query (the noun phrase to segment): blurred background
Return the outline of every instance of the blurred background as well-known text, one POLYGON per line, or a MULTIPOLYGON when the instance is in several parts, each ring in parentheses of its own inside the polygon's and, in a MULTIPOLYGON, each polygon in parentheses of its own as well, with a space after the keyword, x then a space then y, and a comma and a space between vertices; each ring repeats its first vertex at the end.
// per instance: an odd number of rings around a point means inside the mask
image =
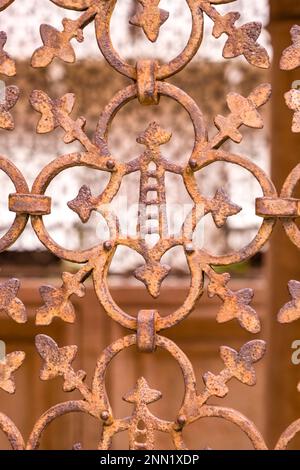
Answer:
MULTIPOLYGON (((227 115, 226 96, 232 90, 246 96, 260 83, 273 82, 273 101, 262 110, 265 123, 264 130, 243 129, 242 144, 227 143, 224 148, 249 158, 271 175, 278 190, 291 170, 298 162, 300 139, 290 131, 292 114, 285 106, 283 96, 300 73, 279 71, 278 61, 282 50, 290 44, 289 28, 300 20, 300 6, 297 0, 238 0, 234 3, 217 7, 220 12, 241 11, 240 24, 258 20, 265 26, 260 40, 274 59, 273 69, 266 71, 252 67, 242 58, 226 61, 221 57, 225 38, 212 38, 212 23, 206 16, 204 42, 192 63, 169 81, 185 90, 198 104, 205 116, 210 133, 215 133, 213 119, 218 114, 227 115)), ((17 1, 0 15, 1 28, 8 33, 7 51, 17 59, 17 76, 5 82, 20 87, 22 97, 13 112, 16 125, 13 133, 0 133, 1 154, 11 159, 23 173, 30 186, 44 166, 56 157, 79 149, 78 144, 64 145, 60 129, 46 135, 36 135, 35 130, 38 117, 27 102, 32 89, 42 89, 55 99, 70 91, 76 95, 75 116, 84 115, 87 120, 87 133, 92 137, 101 111, 118 90, 130 82, 110 68, 103 59, 96 43, 93 23, 84 31, 85 41, 81 44, 73 42, 77 57, 76 65, 67 65, 56 59, 47 69, 31 69, 30 62, 31 53, 40 45, 39 24, 47 23, 59 29, 63 17, 76 18, 79 14, 61 9, 50 2, 17 1)), ((77 396, 76 392, 67 395, 62 392, 61 381, 41 382, 38 377, 40 360, 34 346, 34 336, 39 333, 49 334, 61 345, 76 344, 80 347, 76 366, 86 370, 91 378, 99 352, 112 341, 126 333, 105 315, 93 291, 92 283, 87 282, 87 295, 82 299, 74 299, 78 319, 73 326, 56 319, 48 328, 34 327, 34 313, 41 304, 38 288, 44 284, 60 285, 62 271, 75 271, 78 267, 62 261, 45 250, 29 224, 21 238, 6 252, 0 254, 0 278, 18 277, 22 280, 20 296, 27 306, 30 318, 28 324, 19 326, 2 316, 0 337, 7 343, 8 352, 18 349, 26 351, 27 359, 17 375, 16 399, 1 392, 1 411, 6 412, 27 435, 38 417, 52 405, 77 396)), ((253 288, 255 295, 253 305, 259 314, 263 327, 260 337, 268 341, 268 353, 257 367, 257 385, 253 389, 232 380, 228 397, 212 402, 235 408, 254 421, 271 447, 292 420, 300 417, 300 399, 296 386, 300 378, 300 368, 291 364, 291 343, 300 337, 299 325, 279 326, 276 321, 277 310, 289 299, 287 283, 291 278, 300 280, 299 255, 278 224, 271 242, 249 262, 225 268, 232 274, 231 289, 253 288)), ((253 239, 262 220, 255 215, 255 199, 263 194, 253 176, 244 169, 228 164, 216 163, 197 174, 199 188, 204 195, 212 197, 218 188, 225 188, 233 201, 244 209, 229 220, 224 228, 217 229, 210 215, 205 217, 204 247, 216 254, 241 249, 253 239)), ((158 107, 142 107, 136 102, 128 104, 114 120, 109 137, 109 148, 116 158, 127 162, 142 152, 135 138, 154 120, 172 133, 172 140, 161 149, 170 160, 181 163, 187 161, 193 147, 193 127, 187 115, 173 100, 162 98, 158 107)), ((182 398, 183 387, 179 369, 168 355, 161 352, 148 356, 129 350, 119 356, 108 370, 107 385, 110 399, 117 416, 124 416, 132 410, 121 399, 141 375, 146 377, 151 387, 162 391, 164 398, 150 408, 161 417, 174 420, 182 398)), ((98 214, 94 213, 87 224, 82 224, 78 216, 67 207, 67 202, 75 198, 81 185, 86 184, 98 195, 105 186, 108 175, 84 167, 63 171, 50 185, 46 194, 52 197, 52 214, 43 218, 47 229, 56 242, 68 249, 87 248, 106 239, 106 231, 98 214)), ((218 351, 223 344, 239 349, 246 342, 254 338, 239 327, 235 321, 219 325, 214 321, 220 302, 204 295, 189 320, 165 333, 178 343, 192 361, 201 388, 203 372, 220 372, 222 365, 218 351)), ((113 17, 111 33, 114 46, 122 56, 133 62, 138 58, 153 57, 166 62, 182 50, 190 34, 191 20, 187 3, 181 0, 162 0, 159 5, 170 12, 170 18, 162 28, 157 42, 150 45, 140 29, 129 25, 128 20, 136 10, 136 0, 118 1, 113 17)), ((141 259, 131 249, 118 249, 110 270, 110 286, 114 298, 125 311, 135 314, 142 308, 155 308, 165 315, 181 304, 188 290, 189 278, 185 258, 180 250, 171 250, 165 260, 173 269, 164 283, 160 297, 154 301, 132 274, 141 259)), ((59 419, 44 433, 41 448, 71 448, 74 442, 81 442, 84 449, 95 448, 99 437, 98 423, 87 417, 70 415, 59 419)), ((190 426, 184 435, 190 448, 243 449, 250 447, 248 440, 234 425, 211 419, 190 426)), ((0 236, 6 232, 15 216, 7 210, 7 197, 14 189, 7 177, 0 173, 0 236)), ((187 204, 191 202, 182 182, 175 174, 167 178, 167 203, 187 204)), ((138 203, 138 174, 125 177, 117 199, 127 196, 129 203, 138 203)), ((115 439, 114 449, 126 448, 127 436, 120 435, 115 439)), ((162 435, 157 437, 159 448, 171 446, 166 436, 162 435)), ((5 438, 0 437, 0 448, 6 448, 5 438)), ((294 441, 294 448, 300 447, 300 439, 294 441)), ((121 217, 121 224, 128 221, 121 217)))

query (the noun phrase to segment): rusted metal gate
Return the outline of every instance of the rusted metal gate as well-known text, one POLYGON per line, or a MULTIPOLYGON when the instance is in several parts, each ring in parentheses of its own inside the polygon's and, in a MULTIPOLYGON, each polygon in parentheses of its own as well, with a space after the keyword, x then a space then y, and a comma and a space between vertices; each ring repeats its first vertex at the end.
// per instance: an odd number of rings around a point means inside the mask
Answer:
MULTIPOLYGON (((267 449, 264 439, 254 424, 236 410, 206 404, 209 398, 227 396, 229 381, 234 378, 252 387, 256 380, 254 364, 264 356, 266 344, 261 340, 252 340, 236 351, 227 346, 220 348, 220 358, 224 365, 219 375, 208 372, 203 376, 204 388, 197 385, 192 365, 182 350, 171 340, 161 335, 162 331, 172 327, 187 318, 206 288, 210 297, 217 296, 223 302, 216 320, 221 323, 236 319, 242 328, 253 334, 260 332, 260 318, 250 305, 253 295, 251 288, 235 292, 230 289, 230 274, 219 274, 214 268, 240 262, 253 257, 270 239, 275 223, 279 219, 292 242, 300 248, 300 235, 295 220, 300 215, 299 202, 293 194, 300 177, 300 166, 296 167, 288 177, 279 195, 273 184, 263 170, 248 159, 225 151, 221 147, 228 139, 240 144, 243 137, 240 127, 263 128, 263 121, 258 109, 270 99, 271 85, 261 84, 247 98, 231 92, 227 97, 228 115, 215 117, 217 132, 209 139, 204 118, 197 104, 182 90, 167 82, 168 78, 183 69, 192 59, 200 47, 203 33, 203 15, 208 15, 214 23, 213 34, 217 39, 224 33, 227 37, 223 54, 228 59, 242 55, 254 66, 268 68, 271 64, 266 50, 257 43, 262 25, 252 22, 237 28, 238 13, 234 12, 221 16, 216 6, 235 0, 186 0, 192 14, 192 30, 184 52, 168 63, 160 64, 154 60, 138 60, 134 66, 124 61, 113 47, 110 36, 110 22, 117 0, 51 0, 60 7, 81 11, 77 20, 63 19, 63 30, 59 31, 48 25, 41 25, 42 46, 32 55, 32 67, 46 67, 55 57, 70 63, 76 60, 71 40, 82 41, 84 27, 94 21, 99 49, 112 68, 132 80, 132 84, 115 95, 101 114, 93 141, 84 132, 85 120, 82 116, 74 120, 71 115, 75 99, 74 94, 67 94, 59 99, 52 99, 42 90, 33 91, 30 98, 31 105, 41 115, 37 128, 37 133, 48 133, 60 126, 64 131, 64 143, 76 141, 82 143, 82 152, 60 156, 45 167, 36 178, 30 190, 22 174, 9 159, 0 156, 0 167, 15 185, 15 193, 9 195, 8 209, 16 214, 13 224, 0 241, 0 251, 6 250, 21 236, 30 216, 33 229, 44 246, 61 259, 83 264, 76 274, 63 273, 61 287, 42 286, 40 290, 44 305, 36 313, 36 325, 49 325, 55 316, 68 323, 76 322, 75 311, 70 298, 74 294, 82 298, 85 294, 84 281, 91 276, 99 300, 105 311, 113 320, 132 332, 116 341, 99 354, 91 387, 85 384, 86 372, 73 369, 72 363, 77 353, 77 346, 57 345, 53 338, 43 335, 36 336, 36 347, 43 361, 40 378, 46 380, 61 375, 65 393, 77 389, 82 399, 58 404, 46 411, 35 424, 27 443, 23 441, 22 433, 8 417, 0 413, 0 426, 14 449, 36 449, 46 427, 59 416, 75 411, 86 413, 96 418, 103 426, 98 449, 109 449, 115 433, 128 430, 130 449, 156 449, 155 431, 169 433, 176 449, 186 449, 182 431, 186 426, 205 417, 219 417, 236 424, 249 438, 255 449, 267 449), (210 200, 200 193, 195 177, 196 172, 217 161, 233 163, 251 172, 260 184, 264 196, 256 200, 256 214, 262 218, 262 224, 252 243, 237 252, 216 257, 198 246, 193 237, 196 227, 206 214, 211 213, 217 227, 222 227, 228 219, 242 209, 232 202, 224 191, 220 190, 210 200), (105 372, 117 353, 136 345, 137 354, 154 352, 157 347, 166 350, 180 366, 185 386, 183 402, 172 423, 150 413, 148 405, 161 397, 160 391, 152 389, 143 376, 138 380, 135 389, 125 395, 124 400, 132 404, 132 415, 121 420, 115 416, 105 389, 105 372), (155 122, 145 123, 145 130, 136 141, 145 147, 141 156, 127 163, 120 162, 108 149, 108 135, 111 122, 120 109, 131 100, 138 100, 141 105, 157 105, 161 95, 175 100, 187 111, 194 126, 195 138, 192 154, 186 165, 176 164, 164 157, 161 148, 172 136, 155 122), (155 299, 159 295, 161 283, 169 273, 169 267, 161 263, 162 256, 174 246, 183 246, 191 277, 188 295, 184 303, 175 311, 164 317, 158 311, 141 309, 135 318, 117 306, 110 293, 107 280, 109 266, 119 245, 130 247, 144 257, 145 263, 134 272, 155 299), (93 211, 98 211, 105 219, 110 231, 110 238, 105 243, 83 251, 67 250, 55 243, 48 234, 43 220, 51 211, 51 199, 45 195, 48 185, 64 169, 81 166, 108 172, 111 177, 106 188, 100 195, 93 195, 87 186, 81 187, 77 197, 67 205, 86 223, 93 211), (123 237, 117 219, 108 208, 118 191, 124 176, 140 171, 140 207, 137 226, 137 238, 123 237), (167 237, 165 182, 166 171, 181 176, 194 205, 178 236, 167 237), (153 247, 146 243, 146 235, 153 233, 148 221, 154 222, 159 239, 153 247), (155 215, 147 209, 159 208, 155 215)), ((170 15, 159 7, 159 0, 138 0, 136 13, 129 22, 142 28, 149 41, 155 42, 162 25, 170 15)), ((18 298, 19 280, 12 279, 0 285, 0 309, 16 322, 26 323, 26 308, 18 298)), ((9 393, 15 392, 14 374, 26 359, 23 352, 17 351, 7 355, 0 365, 0 388, 9 393)), ((292 322, 300 317, 300 282, 290 281, 289 288, 292 299, 278 314, 279 323, 292 322)), ((19 90, 10 85, 6 90, 5 102, 0 105, 0 127, 11 131, 15 125, 10 111, 17 103, 19 90)), ((300 67, 300 26, 292 28, 292 45, 283 52, 281 66, 285 70, 300 67)), ((285 95, 287 104, 295 113, 292 131, 300 133, 300 91, 293 89, 285 95)), ((0 72, 12 77, 16 73, 14 61, 4 49, 7 35, 1 32, 0 72)), ((278 440, 276 449, 285 449, 300 428, 300 420, 290 425, 278 440)), ((0 10, 7 8, 14 0, 0 0, 0 10)))

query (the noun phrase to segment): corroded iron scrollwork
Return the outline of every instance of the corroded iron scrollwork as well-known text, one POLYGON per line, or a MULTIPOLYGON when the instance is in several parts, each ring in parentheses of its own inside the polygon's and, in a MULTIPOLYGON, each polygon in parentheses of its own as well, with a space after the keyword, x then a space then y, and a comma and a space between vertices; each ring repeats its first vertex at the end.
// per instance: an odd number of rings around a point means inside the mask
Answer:
MULTIPOLYGON (((84 297, 86 279, 92 277, 99 301, 107 314, 115 321, 133 332, 107 347, 98 358, 91 386, 86 385, 86 371, 73 369, 72 363, 77 353, 77 346, 58 346, 52 338, 41 334, 36 337, 36 347, 43 361, 40 377, 44 381, 61 375, 65 393, 78 389, 82 398, 55 405, 37 420, 27 443, 8 417, 0 414, 0 427, 9 440, 13 449, 36 449, 46 427, 59 416, 73 412, 87 413, 103 423, 98 449, 110 448, 114 435, 122 431, 128 431, 130 449, 155 449, 155 430, 170 434, 175 449, 186 449, 183 432, 186 426, 202 418, 212 417, 221 418, 235 424, 247 435, 255 449, 267 449, 264 440, 254 424, 236 410, 206 404, 210 397, 226 397, 232 377, 251 387, 256 381, 254 364, 264 356, 265 342, 253 339, 236 351, 226 346, 220 348, 220 357, 225 367, 218 373, 207 372, 203 377, 204 387, 199 392, 192 364, 181 349, 159 333, 185 320, 206 288, 209 297, 218 296, 222 303, 216 318, 219 323, 235 320, 250 333, 255 334, 261 330, 260 318, 251 305, 253 291, 246 288, 236 292, 230 288, 230 275, 217 273, 216 266, 226 266, 246 260, 256 254, 269 239, 277 219, 281 220, 288 236, 300 247, 298 228, 294 222, 299 215, 299 201, 293 198, 293 192, 299 177, 299 167, 288 178, 280 195, 264 171, 246 157, 225 151, 221 146, 228 140, 238 143, 243 139, 242 126, 259 129, 264 126, 259 110, 270 98, 271 88, 268 84, 259 85, 247 98, 231 92, 227 97, 228 115, 215 117, 216 133, 209 138, 204 117, 196 103, 183 91, 165 80, 185 67, 198 50, 202 42, 204 13, 214 21, 213 35, 218 38, 223 34, 227 36, 223 52, 226 59, 242 56, 253 66, 268 68, 270 63, 266 50, 257 43, 262 25, 253 22, 238 27, 239 12, 231 12, 222 17, 216 6, 235 0, 186 0, 192 16, 192 30, 184 51, 168 63, 161 64, 153 60, 138 60, 135 65, 126 62, 113 47, 110 36, 110 22, 117 0, 51 0, 60 7, 80 11, 76 20, 64 19, 62 32, 49 25, 41 25, 42 46, 34 52, 31 62, 33 67, 46 67, 55 57, 71 64, 76 59, 71 40, 84 41, 84 27, 94 21, 97 40, 102 54, 115 70, 133 80, 132 84, 117 93, 103 111, 92 139, 85 133, 85 117, 71 118, 76 96, 70 93, 52 100, 44 91, 34 90, 29 100, 40 116, 37 126, 37 133, 48 133, 59 127, 63 130, 65 144, 77 141, 82 145, 82 151, 58 157, 47 165, 36 178, 30 190, 23 176, 10 160, 0 156, 0 167, 15 185, 15 192, 9 195, 8 208, 16 214, 12 226, 0 240, 0 251, 6 250, 20 237, 29 219, 38 238, 47 249, 62 259, 83 265, 75 274, 63 272, 61 287, 44 286, 39 290, 44 304, 36 312, 36 325, 49 325, 55 317, 71 324, 77 319, 71 296, 84 297), (194 176, 207 166, 219 161, 238 165, 252 174, 261 186, 263 197, 256 200, 256 212, 262 219, 262 224, 253 240, 239 251, 217 256, 198 246, 194 239, 195 230, 204 216, 210 213, 217 227, 222 227, 228 219, 241 211, 221 187, 212 199, 203 196, 194 176), (117 353, 136 345, 138 353, 154 353, 157 347, 166 350, 181 367, 185 389, 183 401, 172 422, 161 419, 150 412, 148 405, 160 399, 161 392, 153 389, 143 376, 139 378, 134 389, 122 398, 132 405, 132 415, 121 420, 114 415, 105 387, 105 372, 117 353), (154 310, 141 310, 136 317, 122 310, 112 297, 107 280, 108 270, 118 246, 130 247, 143 257, 145 263, 135 270, 135 277, 142 282, 154 298, 159 296, 162 282, 169 275, 170 267, 160 262, 163 255, 175 246, 183 247, 189 268, 191 281, 187 298, 179 308, 165 316, 154 310), (194 126, 195 140, 191 156, 185 164, 174 163, 164 156, 163 147, 173 136, 156 122, 150 122, 136 139, 144 148, 140 156, 125 164, 109 151, 108 132, 115 116, 130 100, 138 100, 141 105, 157 105, 161 96, 177 101, 187 112, 194 126), (85 250, 68 250, 56 243, 48 233, 43 219, 51 212, 51 198, 46 195, 49 184, 65 169, 81 166, 109 173, 109 182, 101 195, 93 194, 88 186, 82 186, 68 206, 86 224, 94 210, 100 213, 107 223, 110 235, 105 242, 85 250), (109 208, 125 176, 135 172, 140 173, 139 204, 136 237, 125 236, 120 228, 117 217, 109 208), (165 176, 169 172, 180 175, 194 204, 178 235, 169 236, 166 212, 165 176), (147 235, 157 234, 155 245, 147 243, 147 235)), ((170 14, 159 7, 159 0, 137 0, 137 12, 130 20, 131 24, 141 28, 150 41, 155 41, 170 14)), ((19 280, 12 279, 0 285, 0 309, 21 324, 26 321, 25 307, 18 298, 19 280)), ((9 393, 14 393, 13 374, 24 361, 24 352, 9 353, 0 367, 0 388, 9 393)), ((17 103, 18 91, 15 87, 7 87, 5 103, 0 106, 0 126, 5 129, 13 129, 13 120, 9 110, 17 103)), ((291 321, 299 317, 300 291, 297 283, 293 280, 289 287, 294 300, 283 308, 279 315, 279 321, 291 321)), ((300 65, 299 27, 293 30, 293 46, 283 55, 283 67, 300 65)), ((10 76, 15 74, 14 62, 3 49, 6 39, 5 33, 0 33, 0 72, 10 76)), ((299 421, 284 433, 276 447, 284 448, 300 428, 299 421)), ((288 104, 296 112, 294 130, 299 128, 300 106, 293 91, 287 95, 288 104)), ((13 1, 1 0, 0 9, 6 8, 13 1)))

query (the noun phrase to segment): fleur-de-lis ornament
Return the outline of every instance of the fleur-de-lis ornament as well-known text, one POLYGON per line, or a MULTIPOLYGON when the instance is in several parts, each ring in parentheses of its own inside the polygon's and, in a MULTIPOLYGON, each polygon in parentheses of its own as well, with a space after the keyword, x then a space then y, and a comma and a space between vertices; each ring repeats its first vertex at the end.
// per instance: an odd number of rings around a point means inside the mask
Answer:
POLYGON ((201 9, 211 18, 214 23, 213 33, 214 37, 219 38, 222 34, 226 34, 228 37, 223 50, 223 57, 230 59, 243 55, 250 64, 262 68, 269 68, 270 64, 269 56, 265 48, 263 47, 257 42, 262 30, 262 24, 257 22, 251 22, 238 27, 234 25, 241 15, 237 12, 229 12, 223 16, 212 6, 215 5, 229 3, 235 0, 199 0, 201 9))
POLYGON ((251 386, 255 385, 256 379, 255 369, 254 369, 253 364, 259 361, 264 356, 266 349, 266 345, 264 341, 258 340, 254 340, 243 345, 239 352, 238 352, 231 348, 224 346, 220 347, 220 356, 226 367, 217 376, 211 372, 207 372, 203 375, 203 379, 206 388, 204 392, 199 395, 200 403, 204 404, 208 398, 207 393, 211 396, 215 396, 221 398, 225 397, 229 391, 227 384, 233 377, 245 384, 251 386), (201 397, 205 397, 203 403, 201 397))
POLYGON ((228 288, 227 284, 230 282, 230 276, 228 273, 220 274, 215 273, 211 268, 207 268, 207 274, 210 279, 207 289, 208 295, 210 297, 218 296, 222 300, 223 304, 220 308, 217 315, 217 322, 222 323, 232 320, 236 318, 239 321, 240 325, 248 331, 254 334, 259 332, 261 328, 260 321, 256 311, 249 305, 253 298, 254 294, 252 289, 245 288, 235 292, 228 288))
POLYGON ((30 103, 35 110, 41 114, 41 117, 37 125, 37 132, 43 134, 51 132, 58 127, 60 127, 65 131, 64 142, 68 144, 78 140, 86 150, 94 152, 96 150, 95 147, 84 132, 84 128, 86 124, 86 119, 81 116, 74 121, 70 116, 75 104, 75 95, 72 93, 66 93, 63 97, 55 99, 51 99, 46 93, 40 90, 34 90, 30 96, 30 103))
POLYGON ((300 132, 300 90, 296 89, 293 89, 291 90, 285 94, 285 100, 288 107, 294 112, 292 126, 292 130, 295 134, 300 132))
POLYGON ((134 389, 123 396, 123 400, 134 405, 134 410, 130 422, 129 432, 130 450, 137 450, 154 449, 154 435, 152 417, 147 405, 158 401, 162 396, 161 392, 150 388, 145 378, 141 376, 138 380, 134 389), (143 424, 141 429, 141 423, 143 424), (143 438, 141 443, 141 437, 143 438))
POLYGON ((4 360, 0 361, 0 388, 6 392, 12 394, 15 392, 15 383, 13 373, 21 366, 25 359, 25 353, 21 351, 15 351, 5 356, 4 360))
POLYGON ((81 29, 76 27, 76 22, 65 18, 63 21, 63 30, 62 32, 51 26, 46 24, 41 25, 40 30, 43 46, 36 50, 32 57, 31 63, 33 67, 44 67, 50 64, 53 60, 56 57, 67 63, 74 63, 76 59, 75 53, 70 41, 72 38, 76 38, 78 42, 83 42, 83 34, 81 29))
POLYGON ((259 340, 255 340, 245 344, 238 352, 231 348, 224 346, 220 347, 220 355, 227 369, 231 372, 232 376, 247 385, 253 386, 256 382, 256 374, 254 369, 253 364, 257 362, 264 356, 266 349, 266 342, 259 340))
POLYGON ((52 286, 42 286, 40 289, 40 294, 45 304, 37 310, 36 317, 36 325, 49 325, 55 317, 60 317, 64 322, 73 323, 75 320, 75 310, 70 298, 73 293, 79 297, 83 297, 85 294, 85 286, 77 279, 75 275, 66 272, 62 274, 63 285, 59 288, 56 288, 52 286))
POLYGON ((288 289, 292 298, 292 300, 284 305, 281 309, 278 314, 278 321, 281 323, 290 323, 299 319, 300 317, 300 282, 295 280, 291 280, 288 284, 288 289))
POLYGON ((0 284, 0 312, 3 311, 11 318, 18 323, 25 323, 27 320, 26 310, 24 305, 21 301, 17 296, 20 286, 20 281, 17 279, 11 279, 0 284))
POLYGON ((75 100, 75 95, 71 93, 66 94, 61 98, 53 100, 44 92, 39 90, 32 91, 30 98, 31 104, 35 110, 41 114, 41 118, 38 123, 37 128, 37 132, 41 134, 51 132, 60 125, 59 113, 69 115, 72 111, 74 106, 75 100))
POLYGON ((7 36, 5 32, 1 30, 0 35, 0 73, 10 77, 15 75, 16 73, 16 68, 15 61, 10 57, 6 51, 4 51, 4 47, 7 41, 7 36))
POLYGON ((145 378, 143 377, 138 379, 136 386, 133 390, 129 392, 124 395, 123 400, 129 403, 134 404, 137 408, 142 407, 157 401, 157 400, 161 399, 162 395, 160 391, 156 390, 150 388, 145 378))
POLYGON ((41 357, 44 361, 40 372, 40 376, 41 380, 50 380, 61 375, 64 379, 63 391, 68 392, 73 391, 80 382, 84 381, 86 374, 82 369, 75 373, 71 365, 75 358, 77 353, 77 346, 73 345, 59 348, 55 341, 47 335, 38 335, 36 338, 36 347, 41 357))
POLYGON ((3 89, 4 93, 4 96, 2 100, 0 100, 0 128, 7 130, 14 130, 14 119, 9 111, 15 106, 19 98, 19 89, 15 86, 8 86, 3 89))
POLYGON ((142 28, 144 32, 147 37, 151 42, 155 42, 158 38, 160 27, 165 23, 169 16, 169 12, 166 11, 158 7, 160 0, 138 0, 138 1, 142 7, 130 20, 130 24, 137 26, 142 28))
MULTIPOLYGON (((285 49, 282 54, 280 62, 280 69, 289 71, 293 70, 300 66, 300 25, 294 25, 291 30, 292 45, 285 49)), ((296 88, 293 88, 285 94, 285 100, 288 107, 294 112, 292 126, 292 130, 295 134, 300 132, 300 90, 296 88)))
POLYGON ((282 55, 280 63, 280 68, 283 70, 292 70, 300 66, 300 25, 294 25, 291 30, 292 45, 285 49, 282 55))
POLYGON ((239 129, 242 125, 250 128, 259 129, 263 128, 263 119, 258 110, 262 106, 267 103, 271 95, 271 84, 261 84, 252 91, 247 98, 237 93, 230 93, 227 97, 227 104, 231 114, 225 117, 221 115, 217 115, 214 120, 216 126, 220 132, 217 136, 213 138, 212 143, 213 147, 217 148, 228 138, 237 143, 242 141, 243 136, 239 129))
POLYGON ((269 68, 269 58, 265 49, 257 43, 257 42, 262 30, 262 24, 254 22, 252 22, 235 29, 235 31, 231 33, 224 47, 223 54, 225 58, 234 58, 243 55, 250 64, 266 68, 269 68))

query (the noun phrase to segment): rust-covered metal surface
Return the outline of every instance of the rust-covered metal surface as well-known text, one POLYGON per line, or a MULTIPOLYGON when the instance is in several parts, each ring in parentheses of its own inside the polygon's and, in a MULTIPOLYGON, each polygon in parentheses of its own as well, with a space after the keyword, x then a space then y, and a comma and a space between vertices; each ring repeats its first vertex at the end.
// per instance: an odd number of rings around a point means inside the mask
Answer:
MULTIPOLYGON (((115 95, 101 113, 96 131, 91 140, 85 132, 85 117, 72 118, 75 96, 71 93, 51 99, 43 90, 33 90, 29 101, 37 113, 37 133, 48 133, 59 127, 63 129, 65 144, 78 140, 83 151, 60 156, 47 165, 36 178, 31 189, 20 172, 9 159, 0 156, 0 167, 14 183, 15 192, 9 195, 8 209, 15 213, 15 221, 0 241, 0 251, 6 250, 20 237, 29 219, 38 238, 47 249, 62 259, 83 265, 75 274, 63 272, 61 287, 41 286, 42 304, 36 313, 36 325, 50 325, 56 316, 68 324, 77 321, 72 296, 85 297, 85 280, 91 277, 100 303, 109 317, 130 332, 100 352, 90 386, 85 383, 86 371, 74 369, 72 364, 78 352, 75 345, 60 345, 44 334, 36 336, 36 347, 42 361, 40 380, 48 380, 60 375, 65 393, 78 389, 82 399, 56 404, 38 419, 27 442, 9 417, 0 413, 0 428, 6 435, 13 449, 36 449, 47 426, 58 417, 73 412, 88 413, 101 423, 98 449, 109 449, 117 432, 128 431, 129 449, 156 449, 156 431, 168 432, 176 449, 186 449, 183 433, 186 426, 203 418, 221 418, 237 425, 248 437, 255 449, 266 449, 265 441, 256 426, 238 411, 206 403, 213 397, 224 398, 229 392, 229 383, 233 378, 248 386, 254 386, 256 381, 255 363, 263 358, 266 347, 264 341, 250 338, 261 330, 260 318, 251 305, 253 291, 245 287, 237 292, 230 289, 230 274, 221 274, 214 268, 241 262, 254 256, 269 240, 276 222, 281 222, 293 243, 300 247, 300 236, 296 220, 300 215, 299 200, 292 196, 300 177, 300 165, 293 170, 279 193, 265 172, 248 158, 228 152, 221 147, 226 141, 241 142, 243 125, 258 130, 264 126, 259 109, 270 100, 271 88, 269 84, 261 84, 246 97, 231 92, 227 97, 228 115, 215 117, 216 132, 209 137, 205 119, 198 105, 182 90, 169 83, 166 79, 185 67, 198 51, 202 40, 204 14, 214 22, 213 35, 217 38, 225 34, 224 58, 243 56, 253 66, 268 68, 270 64, 268 53, 258 42, 262 26, 254 22, 237 27, 239 13, 231 12, 222 17, 217 6, 234 0, 186 0, 192 16, 192 30, 185 49, 175 58, 163 64, 153 60, 138 60, 134 65, 125 61, 113 47, 110 35, 110 22, 117 0, 53 0, 56 6, 79 11, 77 20, 64 19, 61 32, 49 25, 41 25, 42 46, 32 54, 32 67, 45 67, 55 58, 71 63, 76 60, 71 40, 84 41, 84 27, 94 21, 98 45, 103 55, 115 70, 131 79, 132 83, 115 95), (194 176, 207 166, 220 161, 235 164, 252 173, 261 186, 263 197, 256 200, 256 211, 263 221, 253 240, 239 251, 216 256, 194 243, 194 231, 203 217, 210 212, 218 229, 242 209, 221 187, 212 198, 203 197, 194 176), (105 388, 105 372, 118 353, 130 347, 136 347, 136 354, 154 354, 157 347, 166 350, 180 366, 184 383, 184 394, 180 410, 174 410, 174 421, 167 421, 151 413, 148 406, 162 397, 160 391, 154 390, 144 377, 139 378, 134 388, 122 398, 133 406, 131 415, 123 419, 115 415, 105 388), (118 307, 110 292, 107 277, 116 249, 121 245, 129 247, 141 255, 145 262, 133 273, 155 299, 159 296, 162 283, 171 269, 161 261, 164 254, 175 246, 183 246, 190 272, 190 285, 186 300, 178 309, 163 317, 158 310, 145 310, 142 305, 136 317, 118 307), (173 136, 157 122, 145 123, 145 130, 136 138, 142 149, 139 157, 125 163, 110 152, 108 141, 110 126, 118 111, 131 100, 137 100, 141 106, 157 106, 161 95, 176 101, 187 111, 194 127, 195 136, 193 150, 187 162, 180 165, 165 157, 164 146, 173 136), (102 194, 93 194, 87 185, 78 188, 78 195, 67 205, 85 224, 95 210, 105 218, 111 236, 104 242, 85 250, 67 250, 50 237, 43 220, 51 211, 51 198, 46 195, 48 185, 63 171, 77 165, 109 173, 109 181, 102 194), (174 342, 163 336, 163 332, 186 319, 205 290, 210 297, 218 296, 222 303, 217 315, 217 322, 236 321, 249 333, 249 340, 238 352, 227 346, 220 347, 220 372, 206 372, 203 377, 203 384, 197 384, 193 367, 184 353, 174 342), (135 238, 123 235, 116 216, 109 207, 117 194, 124 177, 135 172, 140 174, 139 199, 140 207, 135 238), (194 205, 178 235, 168 236, 168 222, 166 210, 165 177, 168 171, 181 177, 194 205), (151 246, 146 242, 146 235, 157 234, 157 242, 151 246), (154 215, 147 212, 148 207, 160 209, 154 215)), ((138 0, 131 24, 141 28, 150 41, 155 42, 170 13, 160 8, 158 0, 138 0)), ((18 297, 20 282, 15 278, 0 284, 0 310, 18 323, 26 323, 26 309, 18 297)), ((14 375, 25 359, 24 352, 10 352, 0 366, 0 388, 11 394, 15 391, 14 375)), ((289 285, 292 300, 280 310, 278 318, 281 323, 294 321, 300 317, 300 283, 292 280, 289 285)), ((0 106, 0 127, 11 131, 14 126, 11 108, 17 103, 19 91, 10 85, 0 106)), ((292 44, 283 54, 281 66, 284 70, 300 66, 300 26, 292 29, 292 44)), ((6 34, 0 32, 0 73, 12 76, 16 73, 14 61, 4 49, 6 34)), ((294 89, 286 94, 287 105, 295 112, 293 127, 294 132, 300 132, 300 91, 294 89)), ((290 426, 279 439, 277 449, 285 448, 300 429, 299 421, 290 426)), ((0 1, 0 10, 8 7, 12 0, 0 1)))

